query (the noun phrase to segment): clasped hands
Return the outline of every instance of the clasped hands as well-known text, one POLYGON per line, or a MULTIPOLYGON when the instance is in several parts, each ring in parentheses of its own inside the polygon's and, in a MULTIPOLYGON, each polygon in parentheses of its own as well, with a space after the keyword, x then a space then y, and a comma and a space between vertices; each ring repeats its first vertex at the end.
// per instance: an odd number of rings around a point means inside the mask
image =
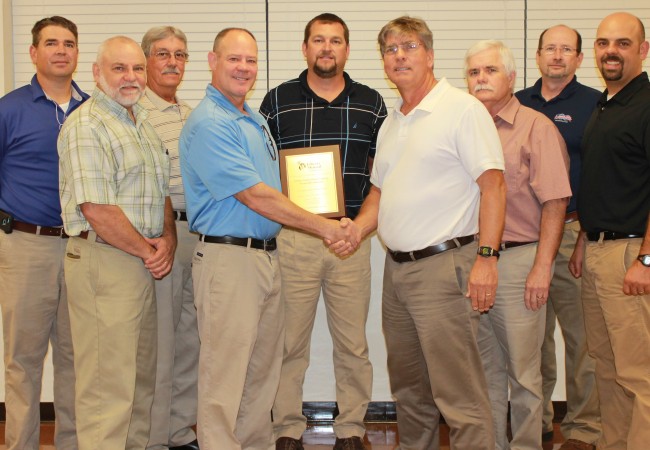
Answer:
POLYGON ((172 269, 176 245, 175 240, 170 237, 162 236, 155 238, 144 238, 147 243, 153 248, 153 254, 147 258, 143 260, 145 266, 150 272, 155 279, 163 279, 172 269))
POLYGON ((362 235, 361 230, 357 224, 348 218, 344 217, 340 221, 328 220, 329 224, 323 239, 326 245, 339 257, 344 257, 353 253, 359 246, 362 240, 362 235))

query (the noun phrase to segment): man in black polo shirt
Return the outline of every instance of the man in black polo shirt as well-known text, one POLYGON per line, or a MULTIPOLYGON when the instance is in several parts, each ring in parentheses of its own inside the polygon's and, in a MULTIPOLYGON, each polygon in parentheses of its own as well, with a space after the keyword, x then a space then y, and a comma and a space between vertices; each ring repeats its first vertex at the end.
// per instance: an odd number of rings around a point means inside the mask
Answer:
MULTIPOLYGON (((335 420, 336 449, 364 449, 363 438, 365 431, 363 421, 371 396, 372 372, 365 332, 370 296, 370 240, 366 239, 352 256, 340 259, 323 244, 322 239, 285 227, 277 238, 282 278, 282 293, 285 306, 286 337, 280 384, 273 409, 274 429, 277 449, 296 450, 303 448, 300 439, 306 427, 306 419, 302 412, 302 388, 309 361, 310 342, 319 296, 323 290, 330 332, 334 345, 334 366, 339 414, 335 420)), ((343 69, 349 53, 349 29, 337 15, 325 13, 315 17, 306 26, 302 48, 308 67, 298 78, 286 82, 268 92, 260 108, 280 151, 293 148, 340 145, 347 217, 354 219, 370 187, 369 172, 375 150, 377 132, 387 112, 380 93, 350 79, 343 69)))
POLYGON ((583 143, 583 164, 579 195, 578 211, 583 230, 580 239, 586 238, 586 245, 577 247, 571 262, 572 273, 583 276, 583 304, 589 352, 596 359, 596 378, 601 408, 602 434, 598 449, 646 449, 650 438, 650 235, 648 229, 648 215, 650 211, 650 85, 647 74, 641 70, 649 48, 642 22, 635 16, 625 13, 616 13, 606 17, 599 25, 595 42, 595 60, 607 86, 586 128, 583 143))
POLYGON ((546 29, 541 33, 535 58, 542 77, 532 86, 515 94, 521 103, 542 113, 554 122, 565 140, 570 158, 570 182, 573 195, 567 208, 563 236, 555 262, 555 269, 549 292, 546 314, 545 338, 542 346, 543 412, 543 441, 553 441, 553 411, 552 396, 557 378, 557 372, 554 334, 557 316, 564 338, 565 346, 565 381, 567 397, 567 412, 562 422, 561 431, 566 440, 565 447, 569 449, 571 445, 581 445, 586 449, 594 449, 594 444, 600 436, 600 415, 595 380, 595 363, 588 354, 581 298, 580 281, 569 272, 568 263, 574 249, 580 229, 577 212, 577 195, 581 166, 581 143, 584 129, 601 94, 596 90, 578 83, 575 73, 584 58, 581 49, 582 40, 579 32, 564 25, 559 25, 546 29))

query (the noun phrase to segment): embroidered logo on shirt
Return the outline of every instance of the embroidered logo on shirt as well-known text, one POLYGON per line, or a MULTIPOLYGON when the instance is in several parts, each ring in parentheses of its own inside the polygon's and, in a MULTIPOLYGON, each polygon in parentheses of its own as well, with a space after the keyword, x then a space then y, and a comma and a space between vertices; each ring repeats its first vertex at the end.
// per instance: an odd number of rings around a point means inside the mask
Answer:
POLYGON ((572 118, 569 114, 559 113, 554 116, 554 122, 570 123, 572 122, 572 118))

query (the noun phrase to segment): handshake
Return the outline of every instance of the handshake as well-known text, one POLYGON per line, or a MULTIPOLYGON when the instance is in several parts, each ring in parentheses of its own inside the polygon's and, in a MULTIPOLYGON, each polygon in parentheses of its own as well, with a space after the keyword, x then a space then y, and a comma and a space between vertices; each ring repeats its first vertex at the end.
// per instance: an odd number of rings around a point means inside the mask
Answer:
POLYGON ((339 221, 331 220, 327 220, 327 224, 323 233, 323 240, 336 255, 340 257, 344 257, 353 253, 359 246, 363 238, 361 228, 355 222, 345 216, 339 221))

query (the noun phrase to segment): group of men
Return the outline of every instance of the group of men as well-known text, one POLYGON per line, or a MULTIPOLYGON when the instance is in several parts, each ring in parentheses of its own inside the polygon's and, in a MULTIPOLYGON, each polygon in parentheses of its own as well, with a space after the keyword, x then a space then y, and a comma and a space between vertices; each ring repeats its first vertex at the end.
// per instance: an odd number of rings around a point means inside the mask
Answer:
POLYGON ((302 48, 308 69, 267 93, 258 114, 245 101, 256 80, 258 51, 255 37, 245 28, 227 28, 218 33, 208 59, 212 77, 204 98, 193 111, 176 96, 189 56, 185 34, 173 27, 152 27, 139 43, 119 35, 100 45, 92 71, 97 87, 89 98, 72 80, 78 57, 76 25, 59 15, 36 22, 30 54, 37 70, 32 83, 0 99, 0 273, 5 356, 6 443, 9 449, 38 449, 40 378, 49 341, 53 349, 56 425, 55 446, 62 449, 255 449, 300 450, 307 421, 302 411, 302 391, 317 303, 322 289, 332 338, 338 409, 335 450, 364 449, 364 417, 371 398, 372 372, 365 333, 370 295, 370 233, 376 230, 387 248, 381 310, 391 388, 396 402, 401 450, 439 449, 438 423, 441 414, 449 425, 452 449, 537 449, 552 436, 552 393, 556 379, 553 334, 557 317, 566 342, 567 412, 563 422, 564 450, 642 448, 649 439, 650 289, 650 82, 641 67, 649 49, 641 20, 627 13, 614 13, 600 22, 595 43, 596 61, 608 89, 602 94, 578 83, 575 73, 583 58, 580 33, 561 24, 541 33, 536 58, 542 77, 535 85, 513 95, 516 73, 512 52, 500 41, 480 41, 467 50, 464 69, 469 94, 434 76, 433 34, 424 21, 406 16, 388 22, 377 37, 386 75, 401 97, 388 113, 378 92, 352 80, 344 69, 350 51, 348 26, 337 16, 326 12, 307 23, 302 48), (305 211, 280 193, 279 151, 334 144, 340 147, 346 217, 336 221, 305 211), (507 436, 509 399, 511 436, 507 436))

